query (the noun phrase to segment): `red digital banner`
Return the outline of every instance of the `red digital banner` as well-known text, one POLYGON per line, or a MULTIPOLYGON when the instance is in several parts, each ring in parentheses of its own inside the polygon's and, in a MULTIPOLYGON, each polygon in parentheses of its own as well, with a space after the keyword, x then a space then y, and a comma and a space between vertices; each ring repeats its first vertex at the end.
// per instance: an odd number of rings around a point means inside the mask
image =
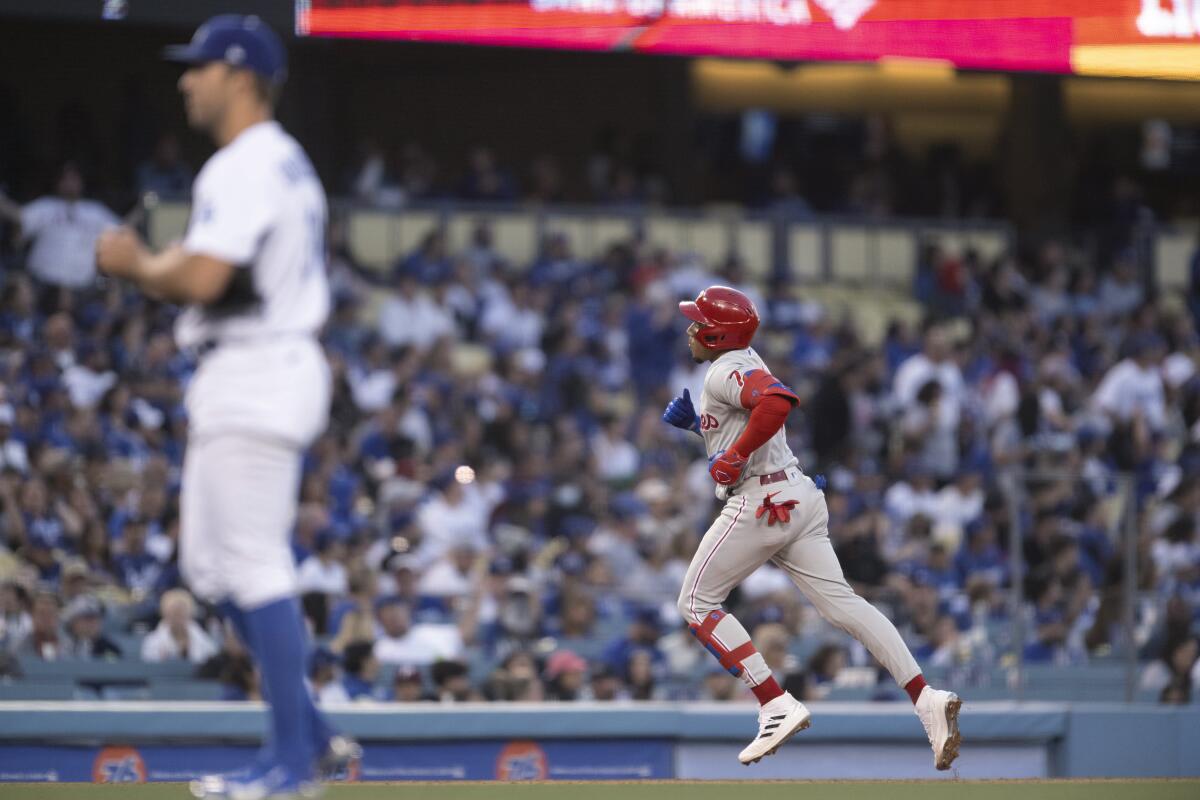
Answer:
POLYGON ((1200 78, 1200 0, 456 0, 299 0, 296 25, 300 34, 503 45, 800 60, 870 61, 890 57, 945 60, 960 68, 1185 78, 1200 78))

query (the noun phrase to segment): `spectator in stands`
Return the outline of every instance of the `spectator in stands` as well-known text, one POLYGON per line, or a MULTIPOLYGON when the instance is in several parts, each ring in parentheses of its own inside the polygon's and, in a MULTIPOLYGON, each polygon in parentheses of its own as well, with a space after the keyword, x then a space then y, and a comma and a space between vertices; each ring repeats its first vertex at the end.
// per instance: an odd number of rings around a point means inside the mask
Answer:
MULTIPOLYGON (((702 685, 698 699, 705 702, 729 702, 738 700, 744 693, 744 687, 738 679, 733 676, 718 663, 709 663, 705 669, 702 685)), ((788 691, 796 689, 794 684, 788 691)))
MULTIPOLYGON (((328 604, 330 598, 335 598, 344 595, 348 589, 346 569, 342 562, 345 557, 345 544, 337 538, 333 531, 328 529, 317 534, 314 552, 299 565, 297 576, 299 590, 302 595, 313 594, 321 595, 324 599, 322 605, 328 604)), ((327 615, 320 615, 318 632, 323 634, 327 615)))
POLYGON ((997 543, 995 525, 990 519, 981 519, 967 524, 964 530, 965 534, 962 544, 955 559, 955 564, 961 585, 965 586, 975 580, 982 580, 998 588, 1007 584, 1009 565, 1006 555, 997 543))
POLYGON ((581 698, 600 702, 628 699, 623 687, 619 674, 607 664, 601 662, 592 665, 588 677, 588 683, 581 698))
POLYGON ((839 644, 828 643, 821 646, 809 659, 806 670, 806 676, 808 681, 805 693, 805 700, 818 700, 827 695, 835 683, 838 675, 848 665, 848 658, 845 649, 839 644))
POLYGON ((162 575, 162 564, 157 558, 146 550, 147 528, 146 521, 138 517, 125 519, 117 544, 118 550, 113 559, 115 569, 123 586, 141 596, 153 590, 162 575))
POLYGON ((807 405, 806 412, 810 439, 817 458, 816 469, 827 470, 835 464, 843 462, 849 454, 853 427, 851 401, 858 388, 862 372, 859 361, 846 357, 830 367, 816 392, 807 405))
POLYGON ((374 655, 381 663, 417 666, 429 665, 440 659, 456 659, 462 655, 464 644, 457 625, 423 623, 413 624, 409 605, 399 598, 382 598, 376 605, 376 611, 379 633, 374 645, 374 655))
POLYGON ((1141 673, 1140 686, 1143 690, 1152 691, 1165 690, 1173 685, 1191 687, 1200 682, 1200 644, 1194 636, 1187 635, 1166 644, 1160 658, 1149 663, 1141 673))
POLYGON ((919 402, 918 394, 931 380, 936 382, 940 390, 937 408, 938 428, 957 429, 965 394, 962 372, 954 357, 947 330, 933 325, 926 331, 923 349, 900 364, 893 381, 893 395, 898 408, 907 411, 919 402))
POLYGON ((375 139, 369 139, 362 144, 362 161, 355 174, 351 183, 351 191, 356 199, 383 207, 398 207, 404 205, 409 199, 394 165, 390 164, 383 146, 375 139))
MULTIPOLYGON (((542 634, 542 605, 530 580, 519 574, 505 578, 502 592, 491 598, 490 602, 496 606, 494 620, 484 628, 480 636, 489 653, 499 656, 531 647, 538 636, 542 634)), ((479 603, 478 595, 474 602, 479 603)))
POLYGON ((15 651, 31 633, 33 623, 28 608, 28 594, 24 587, 12 580, 7 580, 0 584, 0 653, 15 651))
POLYGON ((443 703, 468 702, 483 700, 482 696, 473 689, 466 664, 459 660, 439 660, 432 665, 430 672, 438 700, 443 703))
POLYGON ((642 608, 637 610, 629 624, 626 636, 613 642, 606 648, 603 657, 628 683, 636 699, 649 699, 649 696, 639 697, 639 691, 645 693, 647 686, 652 685, 654 678, 665 674, 667 664, 665 655, 657 645, 660 635, 660 611, 656 608, 642 608), (645 658, 636 658, 637 654, 643 654, 645 658), (635 668, 641 674, 635 675, 635 668))
POLYGON ((558 203, 564 199, 563 181, 562 172, 558 162, 553 155, 541 154, 534 159, 530 166, 528 187, 524 195, 524 200, 529 203, 538 204, 558 203))
POLYGON ((1032 663, 1063 663, 1068 659, 1065 646, 1070 629, 1070 623, 1064 608, 1064 596, 1062 584, 1046 569, 1029 576, 1027 592, 1034 599, 1033 620, 1033 635, 1023 651, 1025 660, 1032 663))
POLYGON ((202 664, 218 652, 218 647, 194 618, 195 604, 191 595, 186 589, 171 589, 163 594, 160 604, 161 623, 142 641, 141 656, 144 661, 156 662, 183 659, 195 664, 202 664))
POLYGON ((63 615, 66 634, 64 638, 62 651, 65 656, 88 659, 99 659, 120 658, 122 654, 120 647, 104 635, 102 630, 104 615, 103 605, 94 596, 84 595, 76 598, 66 606, 63 615))
POLYGON ((139 196, 151 193, 168 198, 183 198, 190 192, 193 177, 192 172, 181 157, 178 139, 175 134, 167 132, 160 137, 155 145, 153 155, 137 167, 135 179, 136 190, 139 196))
POLYGON ((413 272, 406 270, 398 276, 396 291, 383 302, 378 313, 379 334, 383 342, 390 347, 410 347, 420 354, 427 353, 440 339, 451 336, 456 332, 454 315, 423 287, 429 286, 432 280, 413 273, 419 268, 413 267, 413 272))
POLYGON ((11 403, 0 402, 0 482, 5 482, 3 477, 4 473, 26 474, 29 470, 29 462, 27 448, 24 442, 14 437, 12 427, 16 418, 16 413, 11 403))
POLYGON ((222 628, 223 640, 221 649, 214 655, 204 661, 197 670, 195 677, 202 680, 215 680, 221 684, 221 700, 236 701, 261 700, 261 685, 259 676, 245 645, 236 635, 231 624, 224 624, 222 628))
POLYGON ((573 701, 581 699, 587 678, 587 662, 577 654, 569 650, 558 650, 548 657, 544 673, 547 699, 559 701, 573 701))
POLYGON ((431 481, 434 491, 421 506, 417 513, 417 522, 422 534, 420 547, 416 555, 424 565, 434 565, 457 548, 461 557, 487 552, 489 544, 487 538, 487 522, 497 500, 480 490, 477 484, 464 484, 450 473, 444 473, 431 481))
POLYGON ((576 590, 569 590, 563 592, 560 605, 561 609, 557 632, 560 637, 566 640, 588 638, 594 634, 597 616, 596 604, 591 595, 584 591, 576 590))
POLYGON ((1165 351, 1164 342, 1154 334, 1140 334, 1129 341, 1127 357, 1113 366, 1104 376, 1092 397, 1093 406, 1106 415, 1114 426, 1131 425, 1144 427, 1150 431, 1161 431, 1166 423, 1163 382, 1160 367, 1165 351))
POLYGON ((956 621, 952 615, 944 614, 938 618, 931 636, 925 645, 914 650, 914 656, 923 664, 927 663, 936 667, 948 667, 970 660, 964 651, 966 643, 962 638, 956 621))
POLYGON ((372 702, 386 699, 385 691, 376 685, 380 669, 379 661, 373 653, 374 644, 370 641, 356 641, 346 646, 342 655, 342 676, 340 680, 328 684, 318 693, 318 701, 322 704, 351 702, 372 702))
POLYGON ((809 219, 813 216, 813 209, 799 190, 798 181, 794 172, 783 166, 778 166, 772 173, 770 183, 770 192, 767 202, 768 210, 788 220, 801 221, 809 219))
POLYGON ((954 476, 958 461, 957 419, 941 411, 943 404, 947 402, 942 385, 937 379, 930 379, 920 387, 915 397, 915 402, 906 408, 899 423, 899 428, 904 440, 905 451, 911 453, 931 470, 938 479, 946 480, 954 476))
MULTIPOLYGON (((38 477, 24 483, 20 489, 19 498, 11 488, 13 483, 9 481, 0 485, 9 487, 5 507, 12 510, 8 526, 8 538, 25 544, 46 552, 68 546, 67 528, 62 517, 61 509, 53 507, 46 484, 38 477)), ((57 569, 52 572, 42 574, 45 578, 57 577, 57 569)))
POLYGON ((396 670, 393 679, 391 700, 395 702, 426 702, 435 701, 438 699, 425 691, 423 677, 417 668, 400 665, 396 670))
POLYGON ((39 591, 33 596, 30 613, 31 625, 25 638, 17 649, 18 654, 27 655, 49 661, 58 659, 63 653, 63 635, 60 627, 59 604, 57 597, 51 592, 39 591))
POLYGON ((511 176, 497 165, 491 149, 485 146, 477 146, 470 152, 467 172, 458 186, 458 197, 469 200, 502 202, 513 200, 517 195, 517 189, 511 176))
MULTIPOLYGON (((339 672, 340 660, 337 655, 324 646, 318 646, 312 653, 310 657, 308 676, 311 694, 318 705, 327 702, 322 696, 323 692, 328 692, 331 686, 339 685, 339 672)), ((330 702, 341 702, 340 697, 330 702)))
POLYGON ((68 393, 74 407, 82 409, 94 408, 105 394, 115 385, 118 379, 116 374, 111 368, 110 359, 106 351, 88 344, 79 346, 76 361, 62 371, 62 382, 68 393))
POLYGON ((439 226, 426 233, 418 248, 395 264, 392 270, 394 278, 398 281, 406 277, 417 282, 420 286, 428 286, 441 282, 452 274, 452 267, 447 250, 446 231, 439 226))
POLYGON ((1186 679, 1176 678, 1171 681, 1161 692, 1159 700, 1162 704, 1185 705, 1191 703, 1191 681, 1186 679))
POLYGON ((655 663, 653 654, 649 650, 641 649, 630 653, 625 668, 631 699, 647 701, 665 699, 660 693, 658 684, 662 671, 655 663))
POLYGON ((537 702, 545 699, 545 688, 540 678, 536 660, 526 651, 516 651, 505 658, 489 677, 484 687, 484 695, 489 701, 512 702, 537 702))
POLYGON ((1101 281, 1098 295, 1100 312, 1110 318, 1120 317, 1135 311, 1144 301, 1144 291, 1137 278, 1136 267, 1136 256, 1132 251, 1126 250, 1119 254, 1113 266, 1112 272, 1101 281))
POLYGON ((53 195, 44 196, 22 207, 0 192, 0 218, 5 218, 19 226, 23 239, 33 242, 26 263, 29 273, 46 284, 78 289, 89 285, 95 278, 95 241, 104 228, 119 224, 119 219, 100 202, 84 199, 84 180, 78 165, 68 161, 61 168, 53 195))
POLYGON ((527 371, 540 372, 545 363, 545 354, 539 349, 545 328, 547 295, 544 291, 531 288, 520 282, 499 289, 489 298, 479 322, 482 332, 490 336, 502 352, 518 351, 521 358, 517 363, 527 371))

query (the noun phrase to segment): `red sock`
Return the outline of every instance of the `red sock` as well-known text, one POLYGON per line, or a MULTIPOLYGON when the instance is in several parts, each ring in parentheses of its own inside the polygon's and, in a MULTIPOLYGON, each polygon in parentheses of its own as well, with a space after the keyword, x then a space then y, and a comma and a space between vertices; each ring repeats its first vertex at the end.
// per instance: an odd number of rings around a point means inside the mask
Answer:
POLYGON ((764 705, 770 701, 782 695, 783 691, 775 680, 773 676, 756 686, 752 687, 752 691, 758 700, 760 705, 764 705))
POLYGON ((927 685, 923 675, 919 674, 903 687, 907 693, 915 706, 922 691, 927 685))

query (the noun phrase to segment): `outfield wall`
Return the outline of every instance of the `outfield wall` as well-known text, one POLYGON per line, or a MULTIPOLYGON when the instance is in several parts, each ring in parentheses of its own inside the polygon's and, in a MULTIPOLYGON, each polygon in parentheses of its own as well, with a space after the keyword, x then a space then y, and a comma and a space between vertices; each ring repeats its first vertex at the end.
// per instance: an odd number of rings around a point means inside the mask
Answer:
MULTIPOLYGON (((330 712, 338 727, 362 740, 366 752, 356 780, 855 778, 1200 776, 1200 706, 1176 708, 1133 705, 984 702, 965 705, 962 720, 964 743, 956 772, 936 773, 922 729, 908 704, 813 703, 813 726, 771 758, 746 769, 735 756, 756 730, 755 709, 746 705, 668 704, 494 704, 342 706, 330 712)), ((199 773, 231 770, 244 763, 265 726, 261 706, 246 703, 30 702, 0 704, 0 780, 123 781, 185 779, 199 773)))

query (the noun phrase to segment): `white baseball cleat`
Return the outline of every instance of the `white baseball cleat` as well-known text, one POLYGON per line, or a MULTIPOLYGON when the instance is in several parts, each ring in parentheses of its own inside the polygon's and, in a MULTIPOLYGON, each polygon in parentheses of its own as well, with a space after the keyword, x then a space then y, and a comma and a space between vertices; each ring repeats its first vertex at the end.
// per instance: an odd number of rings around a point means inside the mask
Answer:
POLYGON ((935 766, 937 770, 947 770, 958 756, 961 739, 958 723, 958 718, 962 703, 961 699, 953 692, 937 690, 925 685, 915 705, 915 711, 926 731, 935 757, 935 766))
POLYGON ((244 778, 235 778, 218 775, 209 775, 190 782, 189 789, 192 795, 199 800, 313 800, 322 794, 323 788, 318 782, 302 779, 279 765, 264 771, 256 770, 254 775, 244 778))
POLYGON ((765 756, 773 755, 790 737, 810 726, 811 712, 790 694, 786 693, 770 701, 759 709, 759 731, 756 737, 739 755, 739 761, 745 765, 756 763, 765 756))

